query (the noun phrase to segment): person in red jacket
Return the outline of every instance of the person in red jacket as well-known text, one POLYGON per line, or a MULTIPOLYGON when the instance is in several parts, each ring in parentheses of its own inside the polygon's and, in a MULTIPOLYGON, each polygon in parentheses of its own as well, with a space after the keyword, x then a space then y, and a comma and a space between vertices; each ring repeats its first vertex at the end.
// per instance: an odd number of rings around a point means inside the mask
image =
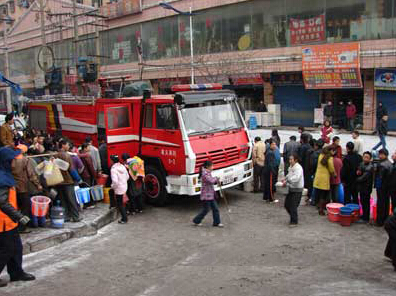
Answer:
POLYGON ((351 131, 355 130, 354 129, 354 123, 357 111, 356 107, 350 99, 346 108, 346 113, 348 124, 348 129, 351 131))
POLYGON ((339 157, 337 158, 342 159, 342 148, 340 144, 340 138, 338 136, 334 136, 336 137, 333 137, 332 142, 331 149, 336 150, 336 152, 335 157, 339 157))
POLYGON ((321 130, 321 139, 322 139, 324 143, 328 144, 330 143, 330 139, 332 132, 333 134, 333 129, 331 125, 329 120, 325 120, 324 123, 324 125, 321 130))
POLYGON ((341 172, 343 165, 342 159, 337 156, 338 151, 337 147, 332 145, 331 148, 331 153, 333 157, 333 161, 335 172, 335 176, 331 176, 330 178, 331 192, 331 198, 332 202, 336 203, 339 202, 339 188, 341 181, 341 172))

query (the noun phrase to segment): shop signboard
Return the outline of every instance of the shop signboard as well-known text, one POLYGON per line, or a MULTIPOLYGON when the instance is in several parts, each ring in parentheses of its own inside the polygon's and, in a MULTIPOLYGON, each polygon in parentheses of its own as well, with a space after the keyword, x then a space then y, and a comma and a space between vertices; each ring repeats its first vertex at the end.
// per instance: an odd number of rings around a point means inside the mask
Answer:
POLYGON ((100 8, 101 14, 105 16, 110 19, 124 16, 132 14, 141 13, 142 11, 142 5, 141 0, 120 0, 116 1, 110 1, 110 3, 106 4, 100 8))
POLYGON ((290 43, 293 45, 297 45, 323 41, 325 40, 325 14, 319 14, 321 15, 312 18, 304 19, 290 18, 289 28, 290 34, 290 43))
POLYGON ((289 86, 294 85, 292 86, 299 85, 303 85, 303 81, 302 74, 300 73, 271 73, 271 84, 274 86, 289 86))
POLYGON ((360 43, 340 43, 338 44, 329 44, 321 45, 303 46, 302 51, 302 63, 304 84, 306 89, 328 89, 351 88, 362 88, 362 81, 360 71, 360 43))
POLYGON ((242 74, 240 75, 231 75, 230 78, 232 81, 233 85, 263 85, 263 80, 261 76, 261 74, 242 74))
POLYGON ((374 86, 376 90, 387 90, 396 91, 396 69, 375 69, 375 77, 374 86))

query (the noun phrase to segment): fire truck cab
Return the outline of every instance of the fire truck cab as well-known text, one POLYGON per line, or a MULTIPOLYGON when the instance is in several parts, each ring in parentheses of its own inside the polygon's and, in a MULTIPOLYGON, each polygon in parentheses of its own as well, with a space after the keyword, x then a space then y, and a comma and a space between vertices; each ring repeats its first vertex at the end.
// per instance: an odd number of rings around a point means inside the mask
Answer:
POLYGON ((145 180, 145 191, 148 200, 160 206, 165 203, 170 194, 191 196, 200 194, 201 186, 198 174, 203 162, 210 159, 214 165, 213 175, 219 178, 223 188, 231 187, 244 182, 251 178, 253 169, 251 160, 252 146, 247 129, 239 109, 236 96, 231 90, 199 90, 200 86, 174 86, 176 93, 172 95, 150 95, 139 97, 108 99, 81 99, 76 101, 61 99, 49 101, 44 98, 32 102, 29 107, 30 123, 31 127, 41 130, 44 125, 49 133, 61 132, 77 144, 81 144, 87 135, 97 139, 102 137, 106 139, 108 156, 115 154, 120 156, 126 152, 132 156, 139 155, 145 162, 146 175, 145 180), (197 88, 196 92, 191 90, 197 88))

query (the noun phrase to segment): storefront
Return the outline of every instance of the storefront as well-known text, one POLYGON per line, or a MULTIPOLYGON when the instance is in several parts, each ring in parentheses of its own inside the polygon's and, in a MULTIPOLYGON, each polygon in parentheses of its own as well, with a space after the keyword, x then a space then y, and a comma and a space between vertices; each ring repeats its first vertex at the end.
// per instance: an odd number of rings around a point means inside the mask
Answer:
POLYGON ((396 69, 375 69, 375 77, 374 86, 376 90, 376 94, 377 102, 382 102, 383 106, 387 109, 388 113, 388 128, 391 130, 396 130, 396 69))

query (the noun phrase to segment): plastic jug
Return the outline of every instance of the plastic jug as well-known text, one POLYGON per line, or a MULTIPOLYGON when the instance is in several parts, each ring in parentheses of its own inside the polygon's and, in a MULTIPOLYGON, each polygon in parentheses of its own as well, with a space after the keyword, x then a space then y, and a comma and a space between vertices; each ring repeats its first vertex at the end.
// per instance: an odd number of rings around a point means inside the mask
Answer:
POLYGON ((54 164, 58 166, 61 170, 66 171, 69 169, 69 163, 61 159, 55 159, 54 162, 54 164))
POLYGON ((60 200, 56 200, 56 205, 51 208, 51 215, 50 213, 51 221, 51 226, 54 228, 63 228, 65 220, 64 213, 64 209, 61 205, 61 204, 60 200))

